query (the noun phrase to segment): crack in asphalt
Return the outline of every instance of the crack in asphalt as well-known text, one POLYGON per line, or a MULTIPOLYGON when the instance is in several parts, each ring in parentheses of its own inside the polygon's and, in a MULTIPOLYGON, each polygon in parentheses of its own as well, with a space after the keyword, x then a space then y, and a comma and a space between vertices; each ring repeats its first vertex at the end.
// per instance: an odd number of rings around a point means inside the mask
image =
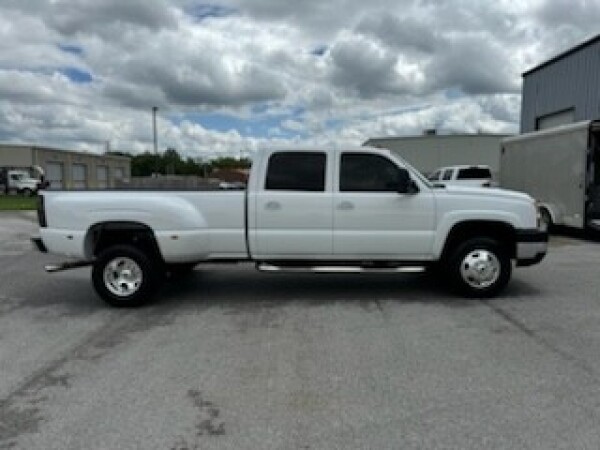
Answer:
POLYGON ((49 398, 43 393, 47 388, 57 387, 65 389, 69 389, 71 385, 71 374, 62 370, 70 361, 81 361, 96 362, 112 349, 117 346, 128 341, 131 333, 145 331, 156 326, 166 325, 172 321, 170 316, 158 313, 152 314, 143 314, 139 311, 121 313, 117 318, 112 317, 97 329, 88 334, 77 344, 66 351, 61 356, 50 361, 30 375, 4 398, 0 400, 0 448, 14 448, 17 439, 24 434, 37 432, 40 424, 45 421, 41 407, 49 398))
POLYGON ((515 317, 509 312, 503 309, 491 301, 484 300, 480 300, 480 303, 492 310, 496 314, 502 318, 511 325, 520 331, 532 340, 547 350, 558 356, 563 360, 573 364, 583 371, 597 382, 600 382, 600 378, 594 368, 574 355, 560 348, 541 336, 533 329, 527 326, 526 324, 515 317))
POLYGON ((1 317, 18 309, 20 305, 25 299, 21 297, 17 297, 3 294, 0 293, 0 317, 1 317))
POLYGON ((202 391, 194 389, 190 389, 187 393, 188 398, 190 398, 194 407, 197 411, 197 415, 195 429, 195 435, 191 441, 181 437, 177 440, 176 444, 171 447, 171 450, 198 450, 203 448, 201 438, 204 436, 222 436, 226 434, 225 423, 219 419, 220 413, 219 407, 212 402, 206 399, 202 391))

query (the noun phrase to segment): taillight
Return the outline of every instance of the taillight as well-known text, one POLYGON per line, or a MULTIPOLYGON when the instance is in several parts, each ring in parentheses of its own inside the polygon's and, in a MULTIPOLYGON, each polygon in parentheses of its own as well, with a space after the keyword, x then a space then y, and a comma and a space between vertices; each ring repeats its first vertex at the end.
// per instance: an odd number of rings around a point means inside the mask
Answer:
POLYGON ((40 226, 40 227, 44 228, 47 227, 47 223, 45 211, 44 199, 44 195, 40 194, 39 196, 38 194, 37 209, 38 222, 40 226))

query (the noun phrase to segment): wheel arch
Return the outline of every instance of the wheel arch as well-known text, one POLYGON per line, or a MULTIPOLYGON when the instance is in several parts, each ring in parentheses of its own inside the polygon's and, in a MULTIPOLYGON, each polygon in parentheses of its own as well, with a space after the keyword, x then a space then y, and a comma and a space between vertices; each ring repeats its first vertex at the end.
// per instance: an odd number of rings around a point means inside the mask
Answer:
POLYGON ((129 221, 108 221, 97 223, 89 227, 84 238, 84 254, 87 259, 92 259, 108 247, 122 244, 131 245, 145 252, 150 256, 157 257, 162 261, 162 257, 158 243, 151 227, 141 222, 129 221))
POLYGON ((538 205, 540 212, 545 210, 548 214, 551 221, 551 225, 559 224, 560 219, 560 214, 557 207, 556 207, 552 204, 543 202, 539 202, 538 205))
POLYGON ((506 222, 493 220, 468 220, 456 224, 449 230, 442 248, 440 256, 441 260, 446 259, 459 244, 471 238, 479 237, 495 239, 506 248, 509 258, 516 258, 516 231, 513 225, 506 222))

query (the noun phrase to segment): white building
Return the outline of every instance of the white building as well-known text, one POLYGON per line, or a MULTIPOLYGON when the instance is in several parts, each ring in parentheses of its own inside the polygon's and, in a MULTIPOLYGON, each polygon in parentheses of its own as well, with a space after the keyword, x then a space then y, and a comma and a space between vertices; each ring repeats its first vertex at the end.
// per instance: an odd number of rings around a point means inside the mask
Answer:
POLYGON ((439 135, 430 131, 423 135, 417 136, 386 137, 369 139, 363 145, 389 149, 396 153, 424 174, 429 174, 439 167, 455 165, 486 165, 490 167, 495 179, 497 179, 500 165, 500 140, 510 135, 502 134, 461 134, 439 135))
POLYGON ((550 128, 560 125, 600 118, 600 34, 548 60, 529 70, 523 74, 522 104, 521 111, 521 134, 550 128))
POLYGON ((26 168, 37 166, 44 168, 46 180, 50 181, 50 189, 93 189, 112 188, 120 180, 130 180, 130 158, 121 156, 109 155, 101 155, 57 149, 45 147, 7 144, 0 144, 0 167, 11 167, 26 168))

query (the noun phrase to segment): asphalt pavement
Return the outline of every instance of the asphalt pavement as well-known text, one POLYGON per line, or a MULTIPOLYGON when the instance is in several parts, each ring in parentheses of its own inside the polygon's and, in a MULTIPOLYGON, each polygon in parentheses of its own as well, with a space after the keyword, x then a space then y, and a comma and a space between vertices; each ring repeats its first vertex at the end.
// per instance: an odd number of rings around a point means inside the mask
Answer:
POLYGON ((367 274, 361 275, 261 274, 248 265, 198 267, 189 277, 165 284, 152 305, 138 309, 123 310, 107 307, 92 290, 88 268, 47 275, 42 266, 61 258, 34 252, 27 238, 37 230, 32 213, 0 213, 0 448, 37 449, 304 449, 599 448, 600 436, 600 243, 567 236, 553 237, 549 255, 539 266, 514 270, 513 280, 502 296, 491 300, 467 300, 451 296, 426 275, 367 274))

